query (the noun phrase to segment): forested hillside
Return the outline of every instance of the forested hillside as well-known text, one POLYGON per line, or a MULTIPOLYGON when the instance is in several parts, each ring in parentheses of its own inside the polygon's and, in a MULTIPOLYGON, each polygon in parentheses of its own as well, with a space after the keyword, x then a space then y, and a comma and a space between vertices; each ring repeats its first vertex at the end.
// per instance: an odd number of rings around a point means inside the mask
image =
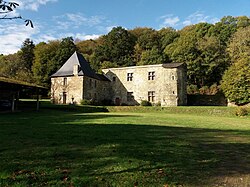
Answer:
POLYGON ((59 40, 40 43, 36 45, 30 39, 26 39, 23 44, 21 50, 14 54, 0 56, 0 76, 3 76, 37 83, 42 85, 49 86, 50 77, 72 54, 75 50, 83 54, 94 70, 99 71, 103 68, 155 64, 178 62, 183 62, 187 64, 188 72, 188 93, 200 93, 211 94, 215 93, 222 88, 225 94, 230 100, 240 104, 244 104, 250 102, 250 19, 246 16, 237 17, 227 16, 222 18, 217 24, 203 23, 187 26, 180 30, 176 30, 172 28, 163 28, 160 30, 155 30, 151 28, 143 28, 139 27, 131 30, 127 30, 121 27, 115 27, 107 34, 95 40, 75 41, 70 37, 59 40))

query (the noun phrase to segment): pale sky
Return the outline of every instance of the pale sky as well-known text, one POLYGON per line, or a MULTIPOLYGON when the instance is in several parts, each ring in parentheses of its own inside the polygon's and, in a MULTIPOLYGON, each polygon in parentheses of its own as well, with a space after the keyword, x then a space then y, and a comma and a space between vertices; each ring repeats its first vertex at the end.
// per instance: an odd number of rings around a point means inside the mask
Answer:
POLYGON ((121 26, 127 29, 132 29, 136 27, 149 27, 158 30, 164 27, 172 27, 176 29, 180 29, 187 25, 194 24, 201 22, 216 23, 224 16, 237 16, 250 16, 250 0, 11 0, 19 3, 20 5, 13 15, 20 15, 33 21, 35 28, 26 27, 22 20, 14 20, 10 21, 0 20, 0 54, 8 54, 17 52, 26 38, 30 38, 36 44, 42 41, 46 41, 63 38, 69 36, 83 40, 88 39, 95 39, 101 35, 106 34, 115 26, 121 26))

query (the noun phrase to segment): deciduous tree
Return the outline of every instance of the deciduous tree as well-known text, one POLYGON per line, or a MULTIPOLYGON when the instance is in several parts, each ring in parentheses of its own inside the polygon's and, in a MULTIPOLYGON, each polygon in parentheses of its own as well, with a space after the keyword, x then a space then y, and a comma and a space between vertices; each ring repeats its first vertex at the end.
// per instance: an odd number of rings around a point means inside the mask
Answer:
POLYGON ((29 19, 25 19, 21 16, 12 16, 9 14, 15 10, 13 9, 16 9, 19 5, 18 3, 14 2, 7 1, 1 0, 0 1, 0 20, 10 20, 19 19, 24 20, 24 21, 27 27, 29 24, 33 29, 33 24, 31 20, 29 19))

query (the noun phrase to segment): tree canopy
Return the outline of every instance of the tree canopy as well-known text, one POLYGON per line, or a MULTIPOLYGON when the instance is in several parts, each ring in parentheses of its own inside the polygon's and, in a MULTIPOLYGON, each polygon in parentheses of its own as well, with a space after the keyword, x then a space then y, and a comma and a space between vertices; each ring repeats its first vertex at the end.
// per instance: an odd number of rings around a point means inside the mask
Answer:
POLYGON ((74 41, 72 37, 46 42, 42 42, 36 45, 29 39, 25 40, 20 51, 11 55, 4 55, 0 56, 0 75, 15 77, 19 79, 27 79, 27 75, 31 75, 33 81, 40 84, 49 86, 50 82, 50 76, 58 70, 75 51, 81 52, 89 62, 92 68, 99 72, 103 68, 107 68, 142 65, 181 62, 187 64, 187 71, 188 93, 195 93, 199 92, 204 93, 205 89, 217 87, 215 90, 219 90, 221 86, 226 96, 231 100, 240 104, 249 102, 249 77, 250 35, 250 19, 246 16, 235 17, 229 16, 225 16, 218 22, 214 24, 206 23, 201 23, 187 26, 180 30, 176 30, 172 28, 164 28, 157 30, 145 27, 139 27, 129 30, 122 27, 115 27, 109 33, 94 40, 74 41), (21 67, 25 67, 21 71, 21 67))

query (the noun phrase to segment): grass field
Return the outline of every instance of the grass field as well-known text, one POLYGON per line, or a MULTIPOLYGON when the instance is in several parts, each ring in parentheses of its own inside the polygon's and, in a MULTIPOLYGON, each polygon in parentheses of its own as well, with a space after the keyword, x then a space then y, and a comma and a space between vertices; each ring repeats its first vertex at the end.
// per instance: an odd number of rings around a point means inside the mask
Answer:
POLYGON ((151 111, 147 108, 128 112, 127 110, 118 112, 118 109, 110 108, 113 112, 102 112, 94 113, 95 110, 84 109, 80 107, 69 110, 67 105, 60 107, 47 107, 37 112, 30 111, 13 113, 0 113, 0 186, 226 186, 248 186, 250 182, 250 117, 236 117, 228 112, 228 109, 208 108, 197 107, 151 111))

